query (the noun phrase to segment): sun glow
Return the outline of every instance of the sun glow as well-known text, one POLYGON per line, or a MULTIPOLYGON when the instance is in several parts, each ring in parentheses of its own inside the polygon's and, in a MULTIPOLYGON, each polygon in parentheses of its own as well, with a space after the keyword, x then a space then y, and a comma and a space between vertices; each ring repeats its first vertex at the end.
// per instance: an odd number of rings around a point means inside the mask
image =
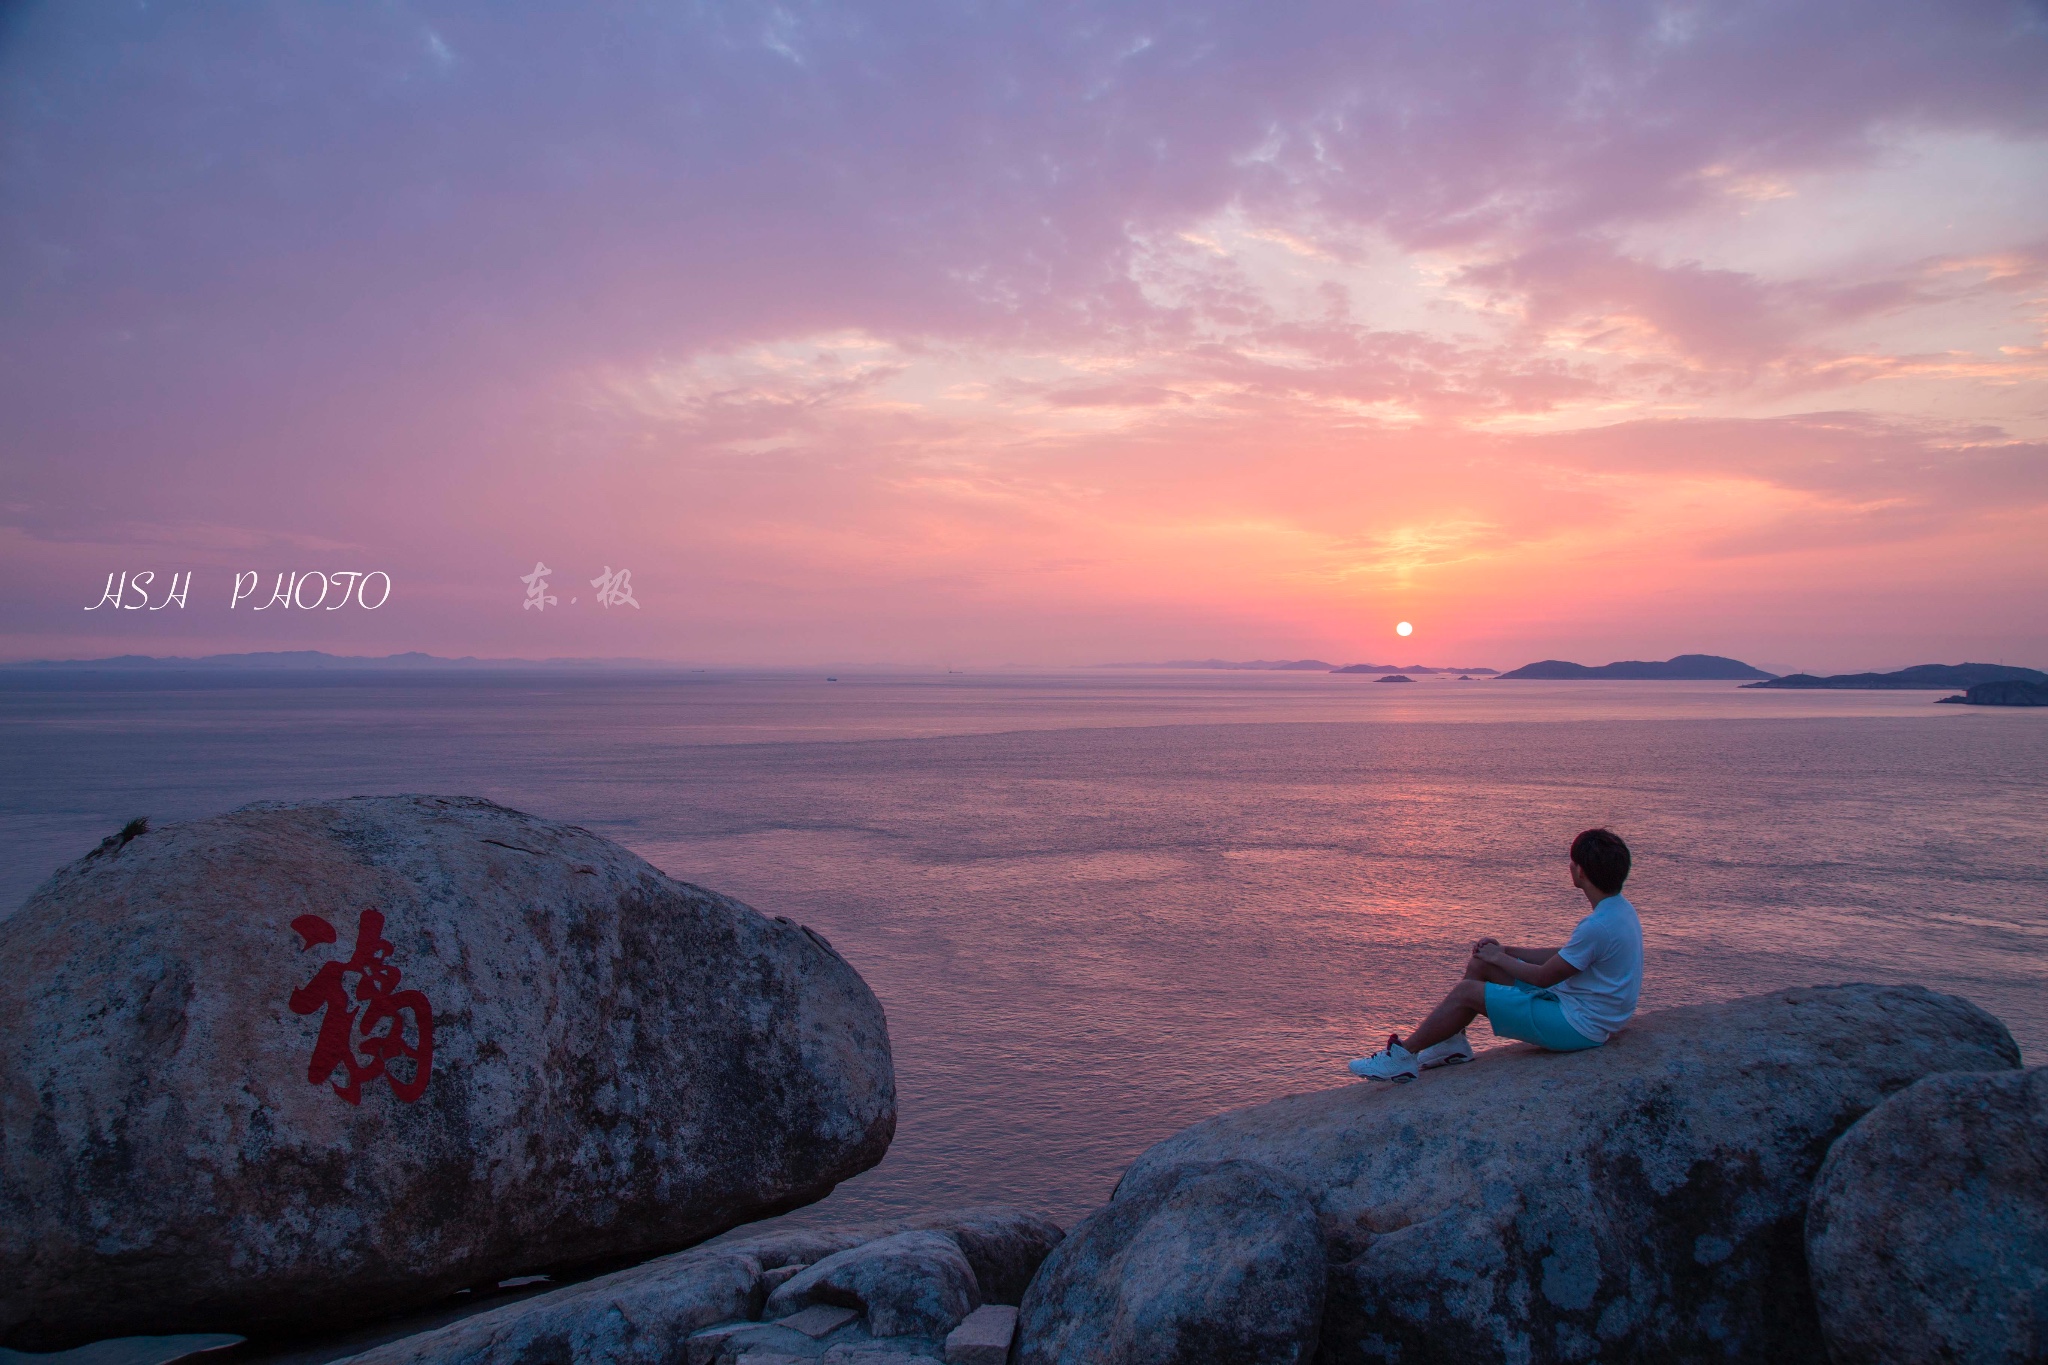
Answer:
POLYGON ((1412 634, 1413 630, 1412 624, 1406 621, 1398 622, 1396 629, 1397 636, 1406 637, 1412 634))

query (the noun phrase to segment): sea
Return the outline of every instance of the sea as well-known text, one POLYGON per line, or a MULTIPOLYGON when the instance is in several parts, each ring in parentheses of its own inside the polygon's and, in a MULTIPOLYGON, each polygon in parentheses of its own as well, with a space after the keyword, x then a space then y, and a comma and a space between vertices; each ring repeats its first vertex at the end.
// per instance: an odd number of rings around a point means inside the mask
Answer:
POLYGON ((1583 827, 1614 827, 1636 852, 1628 890, 1646 928, 1646 1011, 1812 983, 1906 980, 1965 996, 2002 1017, 2032 1061, 2048 1050, 2048 712, 1939 705, 1933 692, 1782 692, 1715 683, 1425 681, 1391 685, 1349 675, 1184 671, 898 674, 826 673, 255 672, 0 673, 0 914, 133 816, 171 823, 262 800, 412 792, 470 794, 599 831, 677 876, 817 927, 867 979, 887 1010, 900 1096, 898 1135, 884 1162, 790 1219, 847 1222, 988 1202, 1021 1204, 1068 1223, 1103 1202, 1133 1157, 1190 1122, 1232 1107, 1351 1082, 1343 1065, 1417 1020, 1458 975, 1473 939, 1560 944, 1586 906, 1568 882, 1567 844, 1583 827))

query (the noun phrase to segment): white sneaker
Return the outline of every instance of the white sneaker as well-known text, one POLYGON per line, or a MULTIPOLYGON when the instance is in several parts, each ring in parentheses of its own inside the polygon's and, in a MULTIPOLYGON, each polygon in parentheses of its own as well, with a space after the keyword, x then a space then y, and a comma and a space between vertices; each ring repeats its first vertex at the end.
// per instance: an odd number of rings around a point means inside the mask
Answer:
POLYGON ((1400 1045, 1395 1037, 1390 1037, 1387 1048, 1369 1057, 1350 1062, 1347 1067, 1352 1074, 1366 1079, 1404 1084, 1417 1078, 1421 1068, 1419 1058, 1400 1045))
POLYGON ((1450 1038, 1422 1050, 1417 1056, 1422 1071, 1472 1061, 1475 1054, 1465 1034, 1463 1030, 1450 1038))

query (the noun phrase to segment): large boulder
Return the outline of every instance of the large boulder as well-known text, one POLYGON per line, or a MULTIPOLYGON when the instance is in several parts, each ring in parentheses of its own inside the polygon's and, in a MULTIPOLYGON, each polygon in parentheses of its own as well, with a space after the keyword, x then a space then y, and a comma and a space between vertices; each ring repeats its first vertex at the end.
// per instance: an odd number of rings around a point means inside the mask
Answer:
POLYGON ((2015 1068, 2019 1051, 1999 1021, 1965 1001, 1907 985, 1792 989, 1723 1003, 1648 1012, 1602 1048, 1564 1055, 1512 1045, 1405 1085, 1362 1083, 1272 1102, 1197 1124, 1147 1151, 1124 1178, 1132 1185, 1184 1164, 1246 1159, 1282 1170, 1312 1193, 1330 1264, 1320 1357, 1329 1362, 1667 1361, 1766 1362, 1821 1359, 1822 1343, 1804 1263, 1802 1227, 1808 1193, 1829 1145, 1864 1113, 1913 1081, 1938 1070, 2015 1068))
POLYGON ((124 1332, 304 1328, 373 1318, 501 1277, 671 1251, 753 1218, 815 1200, 882 1157, 893 1133, 896 1099, 884 1013, 858 974, 815 932, 682 882, 594 834, 469 798, 395 797, 251 806, 220 817, 117 837, 56 875, 0 926, 0 1341, 41 1349, 124 1332))
POLYGON ((1806 1252, 1822 1328, 1834 1365, 1907 1365, 1911 1362, 1954 1361, 1983 1365, 2023 1365, 2048 1359, 2048 1068, 2023 1072, 1955 1073, 1926 1077, 1873 1109, 1833 1145, 1814 1187, 1806 1222, 1806 1252))
POLYGON ((1016 1365, 1302 1365, 1314 1358, 1325 1293, 1325 1259, 1314 1206, 1301 1186, 1270 1168, 1241 1160, 1171 1165, 1122 1182, 1112 1203, 1083 1221, 1049 1257, 1026 1294, 1018 1319, 1016 1365))

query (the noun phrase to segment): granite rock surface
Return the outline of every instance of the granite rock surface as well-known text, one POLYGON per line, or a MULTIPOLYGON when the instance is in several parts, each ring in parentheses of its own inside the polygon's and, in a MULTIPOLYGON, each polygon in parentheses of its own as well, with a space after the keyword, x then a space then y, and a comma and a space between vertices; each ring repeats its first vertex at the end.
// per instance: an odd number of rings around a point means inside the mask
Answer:
POLYGON ((1909 1362, 1955 1361, 1981 1365, 2019 1365, 2048 1360, 2048 1068, 2019 1072, 1953 1073, 1925 1077, 1869 1112, 1834 1144, 1816 1182, 1806 1220, 1807 1256, 1829 1358, 1837 1365, 1905 1365, 1909 1362))
MULTIPOLYGON (((836 1255, 906 1231, 901 1222, 832 1229, 781 1229, 722 1240, 469 1317, 450 1325, 392 1342, 351 1358, 350 1365, 483 1365, 514 1361, 527 1365, 723 1365, 749 1354, 771 1353, 821 1359, 827 1355, 922 1354, 936 1359, 943 1351, 943 1332, 929 1338, 882 1338, 856 1313, 820 1337, 790 1326, 794 1318, 761 1322, 771 1292, 836 1255)), ((971 1236, 984 1246, 1018 1248, 1059 1239, 1059 1228, 1021 1210, 987 1206, 914 1219, 918 1234, 944 1238, 957 1247, 971 1236)), ((831 1307, 815 1300, 803 1313, 831 1307)), ((949 1271, 958 1287, 960 1266, 949 1271)))
POLYGON ((1084 1220, 1048 1258, 1024 1299, 1018 1318, 1014 1359, 1018 1365, 1300 1365, 1314 1359, 1325 1294, 1325 1256, 1314 1205, 1300 1184, 1272 1169, 1242 1159, 1156 1166, 1137 1179, 1125 1178, 1111 1204, 1084 1220))
POLYGON ((1803 1230, 1808 1195, 1830 1143, 1884 1099, 1936 1071, 2013 1069, 2019 1052, 2000 1022, 1968 1002, 1909 985, 1800 988, 1721 1003, 1647 1012, 1602 1048, 1559 1055, 1516 1044, 1402 1086, 1361 1083, 1271 1102, 1201 1122, 1147 1151, 1125 1176, 1124 1187, 1143 1190, 1178 1167, 1238 1159, 1276 1168, 1310 1192, 1329 1265, 1320 1359, 1330 1362, 1666 1361, 1769 1362, 1823 1359, 1820 1327, 1806 1273, 1803 1230))
POLYGON ((1008 1205, 967 1208, 913 1218, 903 1225, 906 1229, 937 1231, 952 1239, 975 1273, 980 1301, 986 1304, 1017 1306, 1046 1256, 1064 1239, 1064 1231, 1046 1218, 1008 1205))
POLYGON ((876 1337, 917 1336, 941 1339, 981 1304, 975 1272, 953 1239, 936 1231, 913 1230, 895 1233, 832 1254, 779 1286, 768 1299, 763 1314, 771 1320, 784 1318, 816 1303, 854 1309, 866 1318, 869 1332, 876 1337))
POLYGON ((815 933, 670 877, 600 836, 471 798, 396 797, 250 806, 222 816, 113 838, 37 890, 0 932, 0 1341, 43 1350, 116 1333, 302 1328, 361 1321, 512 1275, 661 1253, 822 1195, 884 1155, 896 1121, 893 1075, 884 1013, 860 976, 815 933))
POLYGON ((1019 1310, 1014 1306, 985 1304, 978 1308, 949 1333, 943 1343, 945 1365, 1008 1365, 1019 1310))

